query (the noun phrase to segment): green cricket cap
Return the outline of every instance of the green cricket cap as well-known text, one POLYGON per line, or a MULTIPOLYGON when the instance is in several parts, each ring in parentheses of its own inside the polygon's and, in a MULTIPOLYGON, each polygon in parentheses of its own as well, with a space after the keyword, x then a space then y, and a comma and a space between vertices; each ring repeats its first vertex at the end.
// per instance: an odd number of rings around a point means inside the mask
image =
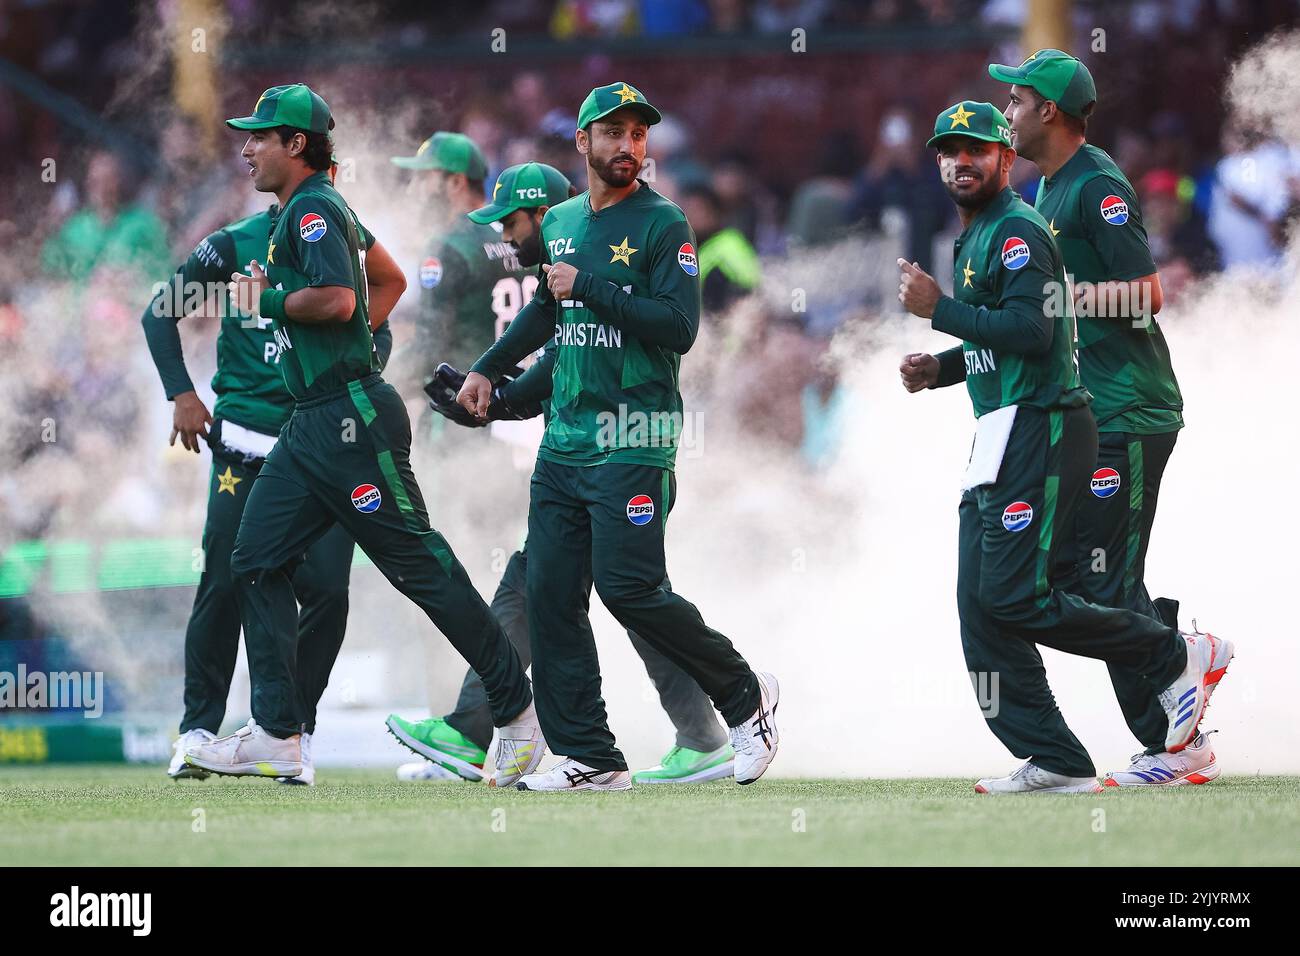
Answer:
POLYGON ((935 120, 934 134, 926 143, 927 147, 936 145, 939 140, 951 136, 961 136, 1011 146, 1011 131, 1005 116, 998 108, 987 102, 962 101, 942 111, 935 120))
POLYGON ((589 123, 600 120, 619 109, 625 107, 634 109, 642 114, 649 126, 660 122, 662 118, 658 110, 649 103, 641 92, 622 81, 593 89, 583 102, 579 111, 577 123, 578 128, 585 128, 589 123))
POLYGON ((1096 102, 1097 96, 1094 81, 1088 68, 1078 59, 1062 51, 1048 48, 1032 53, 1019 67, 1000 64, 989 64, 988 71, 993 78, 1005 83, 1029 86, 1046 99, 1054 101, 1060 110, 1081 118, 1088 104, 1096 102))
POLYGON ((451 173, 460 173, 472 180, 481 180, 486 177, 488 166, 485 156, 477 145, 468 136, 456 132, 438 131, 423 142, 413 157, 392 157, 390 162, 402 168, 417 170, 441 170, 451 173))
POLYGON ((490 201, 485 205, 467 214, 469 219, 475 223, 484 224, 500 221, 515 210, 557 205, 569 198, 570 182, 560 171, 549 165, 532 162, 509 167, 498 176, 490 201))
POLYGON ((326 102, 305 84, 299 83, 272 87, 264 91, 258 100, 251 115, 225 120, 228 127, 243 130, 267 129, 281 126, 286 126, 314 133, 327 133, 335 124, 326 102))

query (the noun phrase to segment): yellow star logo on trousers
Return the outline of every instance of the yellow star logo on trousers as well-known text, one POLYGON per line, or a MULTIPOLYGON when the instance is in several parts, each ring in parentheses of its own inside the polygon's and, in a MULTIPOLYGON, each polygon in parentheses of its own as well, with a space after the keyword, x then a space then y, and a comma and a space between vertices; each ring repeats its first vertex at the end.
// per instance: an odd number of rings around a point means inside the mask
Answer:
POLYGON ((624 82, 620 90, 614 92, 620 96, 620 103, 633 102, 637 101, 640 95, 638 92, 631 88, 624 82))
POLYGON ((945 115, 952 121, 949 129, 954 129, 960 125, 970 130, 968 119, 976 114, 972 111, 964 111, 964 104, 959 104, 957 110, 953 113, 945 115))
POLYGON ((244 479, 233 475, 230 466, 227 466, 224 474, 216 476, 219 483, 218 494, 225 492, 229 492, 232 496, 236 495, 235 485, 244 479))
POLYGON ((273 262, 273 257, 275 246, 274 242, 269 242, 268 244, 267 261, 266 259, 268 265, 273 262))
POLYGON ((620 245, 608 245, 613 253, 610 263, 620 261, 624 264, 630 266, 630 256, 639 250, 628 246, 628 237, 625 237, 620 245))
POLYGON ((1054 237, 1060 234, 1060 230, 1057 229, 1054 225, 1054 218, 1049 221, 1049 229, 1053 237, 1054 237))
POLYGON ((962 271, 964 279, 963 287, 968 287, 972 286, 971 277, 976 273, 970 268, 971 260, 969 257, 968 260, 962 271))

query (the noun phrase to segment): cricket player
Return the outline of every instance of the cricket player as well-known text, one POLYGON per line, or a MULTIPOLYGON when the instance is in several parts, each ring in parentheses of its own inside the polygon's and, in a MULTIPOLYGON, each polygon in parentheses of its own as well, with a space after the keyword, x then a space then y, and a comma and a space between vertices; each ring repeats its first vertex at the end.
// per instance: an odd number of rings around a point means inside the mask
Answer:
POLYGON ((1025 764, 1008 777, 977 781, 978 793, 1100 791, 1089 754, 1067 726, 1053 698, 1036 643, 1130 669, 1147 684, 1166 717, 1164 748, 1176 754, 1193 741, 1209 695, 1232 655, 1231 643, 1205 634, 1187 634, 1139 612, 1097 605, 1057 587, 1055 564, 1092 474, 1098 433, 1074 362, 1070 307, 1061 257, 1048 223, 1009 187, 1009 172, 1016 157, 1005 116, 991 104, 963 101, 938 114, 931 140, 944 184, 957 206, 964 229, 954 244, 954 295, 944 296, 932 276, 901 259, 900 300, 908 311, 930 321, 933 328, 964 341, 941 355, 906 355, 900 370, 908 392, 966 382, 978 424, 959 509, 958 605, 964 654, 990 729, 1025 764))
MULTIPOLYGON (((217 368, 211 384, 218 400, 212 413, 198 396, 186 369, 177 322, 188 314, 204 311, 214 302, 228 303, 229 274, 263 253, 275 207, 225 226, 205 238, 178 269, 169 284, 159 289, 140 320, 167 397, 174 405, 171 439, 197 454, 203 438, 213 455, 206 520, 202 540, 203 566, 185 638, 185 711, 167 774, 174 779, 208 777, 207 772, 184 763, 185 749, 214 738, 223 718, 237 654, 240 622, 229 558, 248 493, 293 406, 277 364, 278 354, 268 321, 255 319, 231 306, 219 310, 217 368)), ((292 582, 301 607, 298 620, 301 652, 298 662, 299 683, 307 716, 303 739, 303 774, 282 782, 315 783, 310 750, 316 710, 345 633, 353 540, 337 526, 310 547, 292 582)), ((406 284, 399 267, 363 229, 372 323, 380 323, 373 336, 383 362, 392 343, 386 316, 406 284)))
POLYGON ((525 269, 518 261, 514 249, 490 223, 475 220, 465 215, 483 205, 487 161, 477 144, 460 132, 437 131, 422 143, 414 156, 392 157, 391 163, 414 172, 413 189, 423 197, 433 230, 419 269, 420 300, 415 335, 410 346, 401 350, 399 370, 405 384, 421 387, 432 380, 438 356, 458 368, 465 368, 490 346, 533 294, 538 281, 534 270, 525 269))
POLYGON ((475 363, 460 392, 459 402, 480 419, 488 418, 494 382, 521 359, 555 338, 552 407, 531 484, 526 594, 539 719, 553 751, 567 758, 546 774, 527 774, 517 784, 524 790, 625 790, 631 778, 607 724, 597 655, 587 618, 591 582, 613 616, 693 677, 722 714, 735 752, 733 777, 743 785, 759 779, 777 752, 778 684, 770 674, 755 674, 726 637, 706 626, 695 606, 665 586, 664 532, 675 495, 674 461, 683 418, 678 383, 679 360, 694 342, 699 322, 700 294, 693 232, 680 209, 637 177, 645 157, 648 130, 661 116, 637 89, 621 82, 592 89, 579 111, 576 146, 587 159, 589 188, 585 193, 550 208, 542 222, 543 284, 497 342, 475 363))
MULTIPOLYGON (((657 766, 633 773, 634 783, 696 783, 733 775, 733 753, 707 696, 687 673, 630 630, 627 634, 641 658, 676 731, 676 742, 657 766)), ((443 769, 470 780, 480 780, 492 733, 492 724, 481 682, 471 670, 466 674, 455 712, 415 723, 391 714, 387 725, 397 739, 432 762, 398 768, 402 779, 444 779, 443 769)), ((528 163, 504 169, 495 183, 491 201, 467 215, 472 222, 485 225, 501 223, 501 239, 512 247, 520 267, 535 269, 541 261, 541 224, 549 208, 577 194, 563 174, 547 164, 528 163)), ((555 350, 552 344, 544 357, 521 375, 498 386, 488 411, 491 420, 526 419, 543 413, 543 403, 550 397, 555 350)), ((511 555, 491 605, 526 668, 531 662, 525 593, 527 548, 511 555)), ((454 400, 466 377, 448 365, 440 365, 435 374, 438 383, 430 389, 433 409, 457 424, 472 427, 483 425, 454 400)), ((531 273, 527 277, 534 291, 538 282, 531 273)))
MULTIPOLYGON (((1065 548, 1059 585, 1099 604, 1131 609, 1177 626, 1177 601, 1151 599, 1142 579, 1162 476, 1183 423, 1183 401, 1164 336, 1154 316, 1162 307, 1162 289, 1133 187, 1106 152, 1086 142, 1086 126, 1098 100, 1093 78, 1083 62, 1057 49, 1038 50, 1019 66, 989 64, 989 74, 1012 87, 1006 112, 1017 154, 1034 162, 1042 174, 1034 207, 1047 222, 1074 284, 1080 377, 1092 395, 1100 445, 1088 492, 1079 503, 1073 549, 1065 548)), ((1107 774, 1107 786, 1161 786, 1208 782, 1219 775, 1214 755, 1203 734, 1177 755, 1164 749, 1164 715, 1148 684, 1133 672, 1111 664, 1109 673, 1126 722, 1145 749, 1126 771, 1107 774)))
POLYGON ((410 425, 402 399, 380 376, 368 318, 364 264, 356 221, 327 175, 333 121, 325 101, 302 83, 267 89, 250 115, 226 121, 230 127, 250 132, 242 154, 250 166, 255 189, 276 194, 279 204, 266 251, 266 273, 255 259, 248 275, 231 275, 237 306, 271 321, 285 383, 296 404, 250 493, 230 561, 239 599, 252 683, 252 720, 236 734, 188 749, 186 761, 201 768, 229 775, 295 776, 302 770, 301 737, 305 721, 297 679, 298 636, 290 575, 303 553, 337 522, 345 528, 393 584, 422 608, 482 678, 502 739, 497 770, 507 784, 535 768, 545 750, 531 701, 531 689, 516 654, 444 538, 431 528, 409 461, 410 425))

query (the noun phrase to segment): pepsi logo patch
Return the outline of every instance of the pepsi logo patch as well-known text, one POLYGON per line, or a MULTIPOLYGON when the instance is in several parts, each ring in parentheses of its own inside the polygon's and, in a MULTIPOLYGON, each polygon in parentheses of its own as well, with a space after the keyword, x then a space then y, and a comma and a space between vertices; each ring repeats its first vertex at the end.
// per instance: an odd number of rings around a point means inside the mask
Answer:
POLYGON ((1112 225, 1123 225, 1129 220, 1129 210, 1126 202, 1119 196, 1112 194, 1107 196, 1101 201, 1100 210, 1103 219, 1112 225))
POLYGON ((1091 491, 1098 498, 1108 498, 1115 494, 1121 487, 1122 479, 1118 471, 1109 467, 1104 467, 1096 470, 1093 474, 1091 481, 1091 491))
POLYGON ((365 483, 355 487, 351 494, 351 500, 354 507, 360 512, 368 514, 378 510, 382 502, 381 491, 374 484, 365 483))
POLYGON ((421 286, 426 289, 435 288, 440 282, 443 275, 443 268, 439 259, 430 256, 422 261, 419 272, 419 278, 421 286))
POLYGON ((1030 256, 1030 250, 1026 241, 1016 235, 1006 239, 1002 247, 1001 256, 1003 265, 1010 270, 1018 270, 1028 263, 1030 256))
POLYGON ((680 266, 684 272, 691 276, 697 276, 699 272, 698 261, 693 245, 690 243, 684 243, 679 247, 678 254, 678 261, 680 266))
POLYGON ((1033 507, 1026 501, 1016 501, 1006 507, 1002 515, 1002 522, 1006 530, 1010 532, 1020 532, 1029 526, 1033 519, 1033 507))
POLYGON ((627 518, 633 525, 642 526, 649 523, 654 518, 654 501, 648 495, 640 494, 631 498, 627 504, 627 518))
POLYGON ((321 215, 314 213, 308 213, 301 217, 299 224, 300 236, 305 242, 316 242, 327 233, 327 222, 321 215))

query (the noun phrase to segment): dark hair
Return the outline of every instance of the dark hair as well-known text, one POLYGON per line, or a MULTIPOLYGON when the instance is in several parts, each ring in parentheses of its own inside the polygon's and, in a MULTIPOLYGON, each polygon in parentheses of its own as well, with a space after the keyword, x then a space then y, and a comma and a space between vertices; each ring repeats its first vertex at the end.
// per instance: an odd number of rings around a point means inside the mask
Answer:
POLYGON ((471 194, 478 195, 486 195, 485 190, 485 181, 482 179, 472 179, 466 176, 468 186, 471 194))
POLYGON ((302 133, 306 139, 306 144, 300 158, 314 171, 327 171, 332 164, 334 146, 328 133, 318 133, 287 126, 274 127, 282 144, 286 146, 295 134, 302 133))
MULTIPOLYGON (((1076 116, 1061 109, 1058 102, 1057 106, 1067 130, 1078 135, 1086 135, 1088 120, 1095 107, 1095 101, 1086 105, 1083 110, 1083 117, 1076 116)), ((1034 99, 1036 109, 1041 107, 1048 100, 1035 89, 1031 87, 1030 92, 1034 99)))
POLYGON ((578 195, 579 191, 576 186, 571 183, 568 188, 568 198, 572 198, 578 195))

